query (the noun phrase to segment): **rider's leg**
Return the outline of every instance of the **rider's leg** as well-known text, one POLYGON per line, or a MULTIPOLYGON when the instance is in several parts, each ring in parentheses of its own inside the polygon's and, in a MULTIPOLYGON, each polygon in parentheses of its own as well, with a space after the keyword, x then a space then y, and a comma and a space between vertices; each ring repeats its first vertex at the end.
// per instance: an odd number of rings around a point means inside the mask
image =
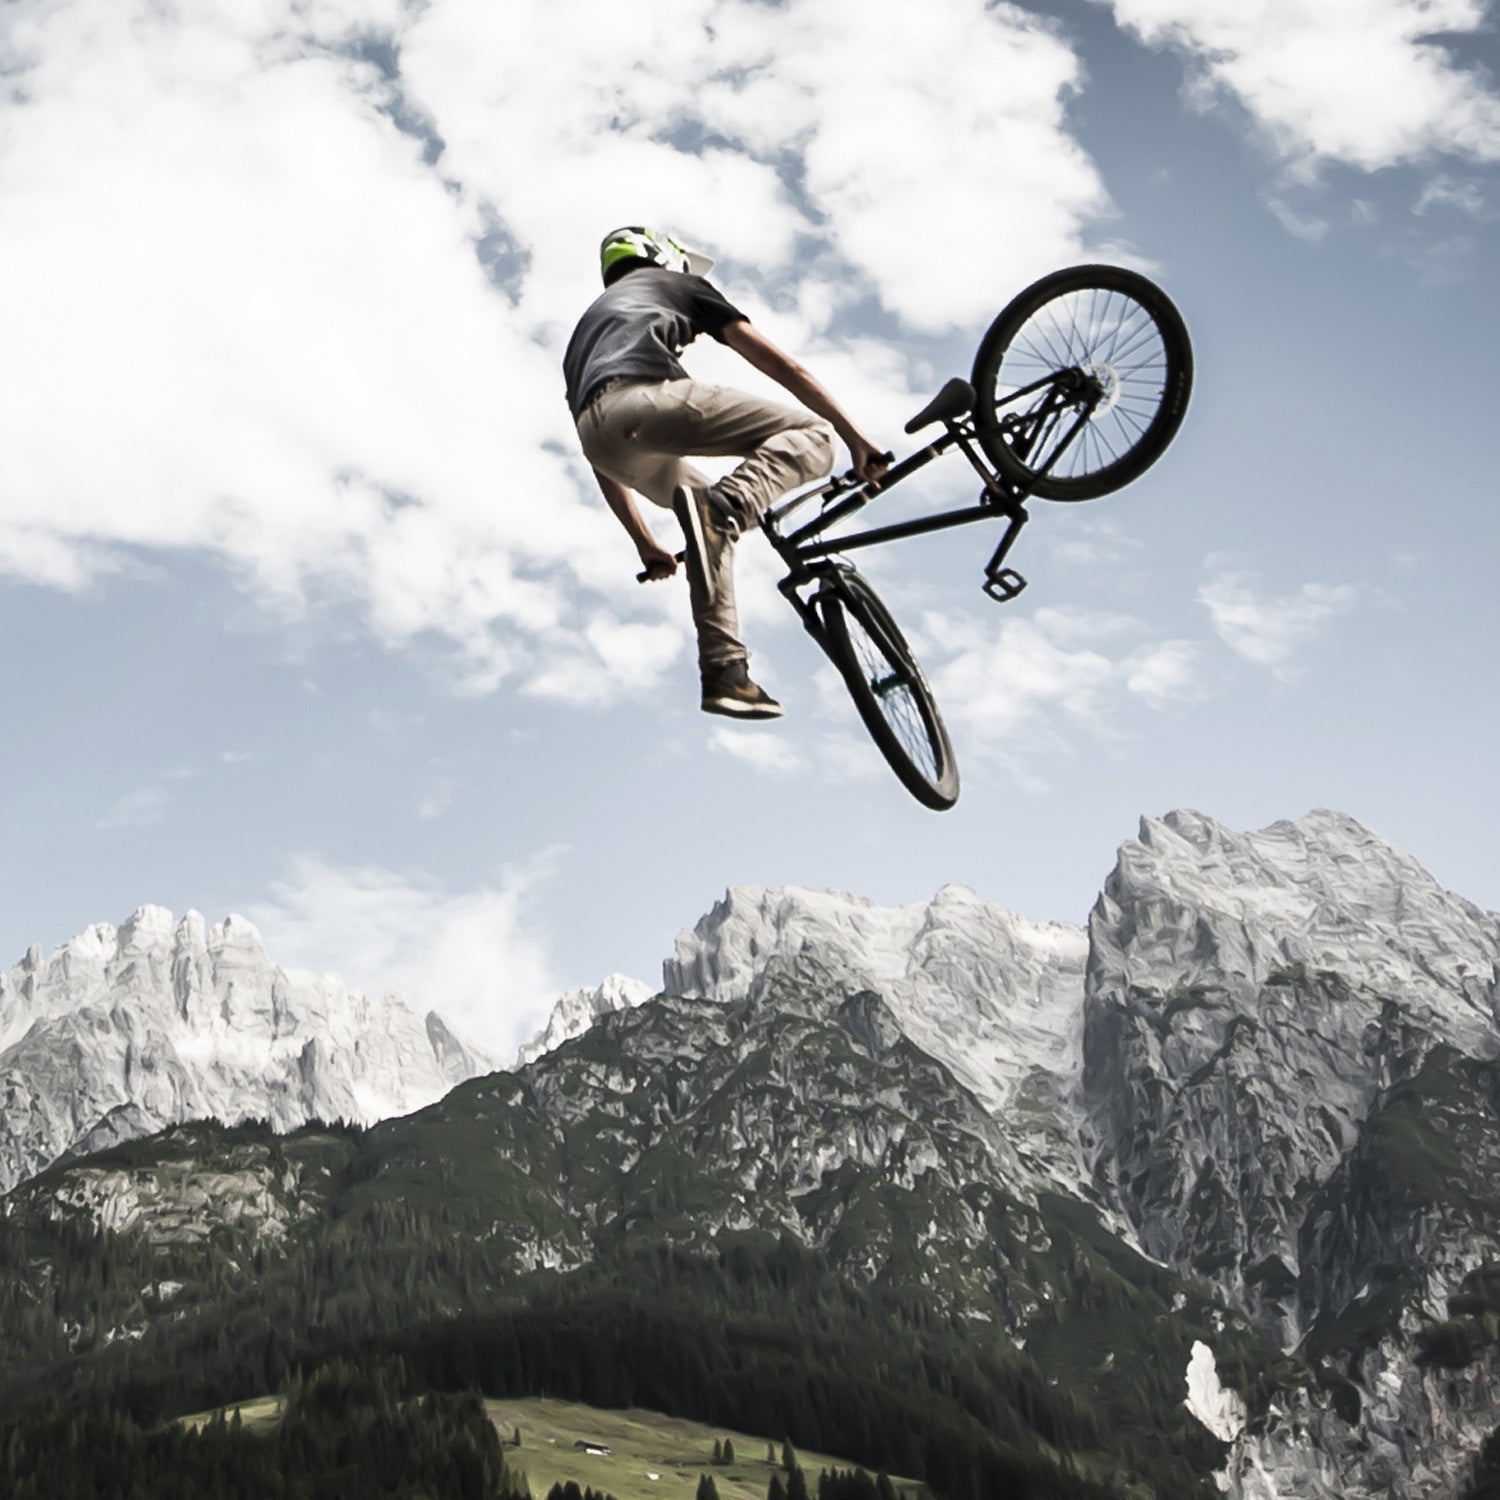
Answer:
POLYGON ((626 384, 609 391, 590 409, 602 412, 603 423, 621 447, 671 456, 740 457, 744 462, 708 488, 719 509, 739 530, 750 526, 781 494, 830 473, 833 463, 833 432, 829 423, 810 412, 733 389, 685 379, 671 382, 626 384))
POLYGON ((710 386, 691 381, 672 384, 688 386, 681 399, 697 413, 691 452, 704 456, 742 456, 743 461, 709 490, 719 509, 742 529, 754 524, 763 512, 786 492, 827 475, 833 467, 834 441, 831 425, 812 413, 729 388, 710 386))
MULTIPOLYGON (((678 487, 707 489, 711 482, 681 456, 647 449, 640 439, 641 426, 653 422, 653 403, 638 394, 660 390, 659 384, 617 386, 589 406, 579 419, 578 431, 585 456, 594 467, 668 510, 678 487)), ((731 551, 726 547, 712 576, 702 580, 689 571, 690 605, 697 635, 699 666, 706 672, 748 660, 748 652, 739 636, 731 551)))

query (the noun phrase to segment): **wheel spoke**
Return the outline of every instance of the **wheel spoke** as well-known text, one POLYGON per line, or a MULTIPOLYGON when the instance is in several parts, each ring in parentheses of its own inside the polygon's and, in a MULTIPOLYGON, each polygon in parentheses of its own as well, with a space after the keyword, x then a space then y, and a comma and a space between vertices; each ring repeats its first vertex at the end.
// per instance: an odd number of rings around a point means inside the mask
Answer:
POLYGON ((1026 467, 1062 478, 1091 475, 1123 459, 1149 428, 1163 402, 1169 361, 1163 336, 1152 313, 1127 292, 1114 288, 1092 287, 1053 298, 1015 333, 1005 357, 1007 388, 1018 388, 1056 370, 1081 369, 1106 383, 1105 397, 1086 425, 1071 438, 1064 452, 1055 453, 1070 429, 1063 426, 1059 410, 1043 419, 1026 451, 1026 467))
POLYGON ((973 370, 979 439, 988 456, 1020 492, 1048 499, 1088 500, 1131 480, 1159 456, 1180 425, 1192 381, 1192 352, 1180 315, 1160 289, 1137 273, 1120 267, 1082 266, 1044 277, 1013 300, 987 332, 973 370))
POLYGON ((930 735, 903 665, 892 658, 856 615, 846 610, 845 619, 852 645, 858 658, 862 677, 887 721, 913 765, 929 780, 936 780, 940 769, 930 735))

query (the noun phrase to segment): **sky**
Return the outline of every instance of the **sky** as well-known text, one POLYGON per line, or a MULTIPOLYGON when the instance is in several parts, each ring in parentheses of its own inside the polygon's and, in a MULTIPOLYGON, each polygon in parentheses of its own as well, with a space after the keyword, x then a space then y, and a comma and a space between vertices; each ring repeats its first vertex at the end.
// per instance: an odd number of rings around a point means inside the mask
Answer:
MULTIPOLYGON (((430 1006, 500 1051, 532 1034, 555 995, 620 971, 655 983, 673 942, 735 884, 826 886, 905 904, 956 881, 1027 917, 1082 922, 1138 818, 1188 806, 1242 830, 1332 806, 1409 850, 1449 889, 1500 909, 1494 370, 1500 339, 1500 44, 1485 0, 1059 0, 1053 4, 781 0, 5 0, 0 23, 0 967, 148 904, 254 919, 274 960, 430 1006), (860 555, 933 681, 954 741, 964 792, 950 813, 922 810, 878 761, 830 669, 776 592, 774 558, 758 536, 739 548, 738 578, 753 671, 787 706, 775 725, 732 724, 700 714, 685 585, 637 585, 635 552, 594 491, 562 399, 561 349, 597 288, 597 242, 617 223, 658 223, 717 258, 714 282, 888 447, 1019 290, 1057 266, 1111 260, 1153 275, 1185 314, 1198 373, 1187 422, 1164 458, 1125 490, 1082 505, 1039 502, 1012 559, 1031 587, 1004 607, 979 592, 994 537, 970 527, 860 555)), ((956 456, 881 502, 901 516, 973 499, 974 477, 956 456)), ((699 379, 766 388, 731 352, 699 340, 685 361, 699 379)))

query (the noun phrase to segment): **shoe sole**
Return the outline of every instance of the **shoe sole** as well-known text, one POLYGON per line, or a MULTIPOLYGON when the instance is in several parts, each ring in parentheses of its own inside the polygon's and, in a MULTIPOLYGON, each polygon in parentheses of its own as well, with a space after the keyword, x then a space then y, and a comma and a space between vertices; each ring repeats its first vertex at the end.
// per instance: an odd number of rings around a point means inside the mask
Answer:
POLYGON ((782 717, 785 710, 778 704, 746 704, 732 698, 704 699, 701 706, 703 712, 739 719, 754 720, 768 720, 782 717))

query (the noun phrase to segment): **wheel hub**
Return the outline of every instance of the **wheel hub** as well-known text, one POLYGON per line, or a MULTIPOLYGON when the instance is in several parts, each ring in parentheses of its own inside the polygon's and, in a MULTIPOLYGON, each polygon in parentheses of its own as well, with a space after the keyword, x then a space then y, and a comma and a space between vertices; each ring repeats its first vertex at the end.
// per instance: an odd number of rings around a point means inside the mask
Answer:
POLYGON ((1105 361, 1082 366, 1082 372, 1095 399, 1089 419, 1096 421, 1113 410, 1119 399, 1121 390, 1121 380, 1113 365, 1105 361))

